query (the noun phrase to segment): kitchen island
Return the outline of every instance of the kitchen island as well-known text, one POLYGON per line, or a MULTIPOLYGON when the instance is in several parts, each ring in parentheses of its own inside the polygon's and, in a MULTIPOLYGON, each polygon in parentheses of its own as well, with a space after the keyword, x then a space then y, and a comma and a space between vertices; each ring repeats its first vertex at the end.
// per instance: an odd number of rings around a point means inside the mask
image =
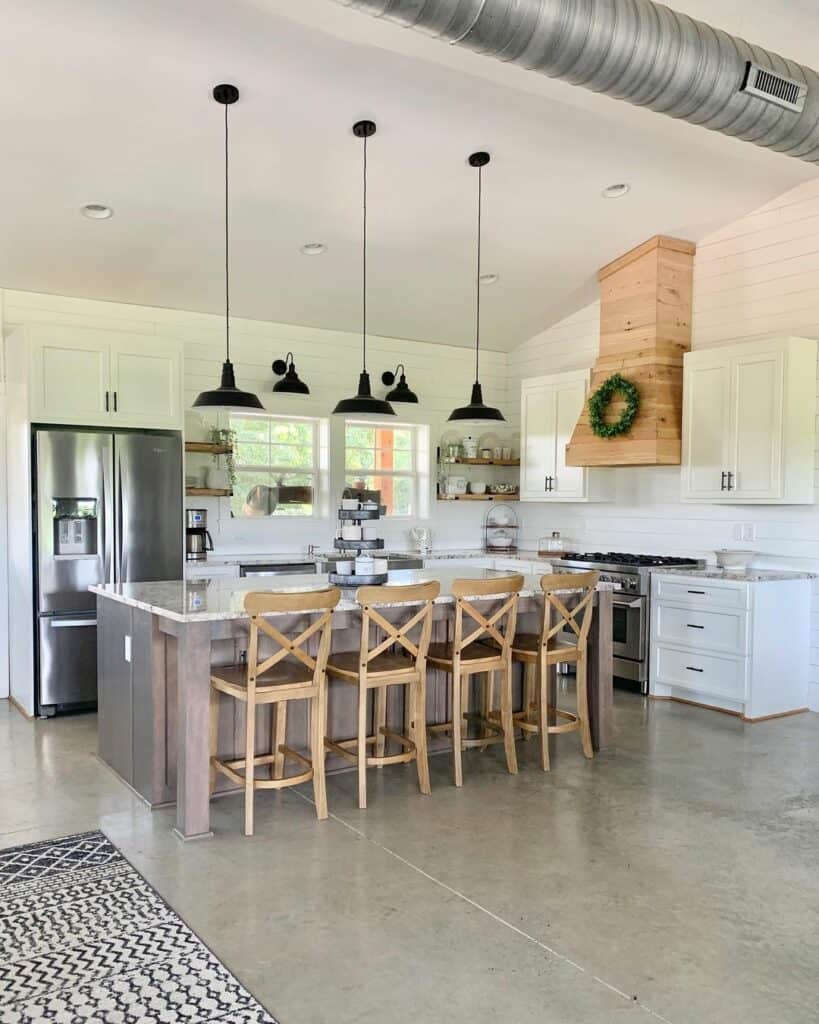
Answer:
MULTIPOLYGON (((210 835, 209 754, 210 666, 236 663, 246 647, 247 625, 244 598, 249 591, 284 592, 317 590, 328 586, 327 575, 296 575, 265 579, 223 579, 99 585, 91 587, 98 601, 99 756, 152 807, 176 802, 176 834, 185 841, 210 835)), ((589 692, 592 735, 596 750, 611 744, 612 665, 611 660, 611 586, 599 585, 589 647, 589 692)), ((390 573, 390 584, 414 584, 435 579, 442 585, 433 613, 433 639, 445 640, 452 615, 451 585, 455 578, 481 578, 510 574, 478 569, 434 570, 401 570, 390 573)), ((360 617, 354 591, 345 591, 333 617, 333 651, 358 650, 360 634, 360 617)), ((331 685, 329 733, 334 736, 355 735, 356 700, 351 688, 331 685)), ((220 708, 219 753, 239 756, 244 744, 244 710, 233 700, 220 708)), ((518 629, 531 632, 539 628, 542 600, 538 575, 526 575, 520 601, 518 629)), ((427 689, 427 723, 432 724, 448 720, 447 676, 429 669, 427 689)), ((307 746, 306 708, 295 706, 288 722, 288 744, 300 749, 307 746)), ((403 720, 403 688, 391 688, 387 724, 400 727, 403 720)), ((260 715, 257 735, 258 751, 269 750, 271 725, 260 715)), ((302 629, 303 616, 280 616, 278 626, 284 633, 302 629)), ((328 771, 343 766, 328 757, 328 771)), ((226 778, 219 786, 231 787, 226 778)))

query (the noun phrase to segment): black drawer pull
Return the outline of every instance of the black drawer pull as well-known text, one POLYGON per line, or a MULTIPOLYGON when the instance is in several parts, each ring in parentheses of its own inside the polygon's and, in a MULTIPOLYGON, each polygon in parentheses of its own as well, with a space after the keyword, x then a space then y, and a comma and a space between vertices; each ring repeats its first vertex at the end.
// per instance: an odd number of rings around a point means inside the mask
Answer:
POLYGON ((702 673, 704 672, 704 670, 700 668, 698 668, 691 666, 686 666, 686 669, 693 672, 702 673))
POLYGON ((696 629, 703 630, 706 628, 702 625, 700 625, 688 623, 686 628, 691 628, 696 629))
POLYGON ((688 594, 700 595, 704 596, 706 592, 705 591, 697 590, 687 590, 688 594))

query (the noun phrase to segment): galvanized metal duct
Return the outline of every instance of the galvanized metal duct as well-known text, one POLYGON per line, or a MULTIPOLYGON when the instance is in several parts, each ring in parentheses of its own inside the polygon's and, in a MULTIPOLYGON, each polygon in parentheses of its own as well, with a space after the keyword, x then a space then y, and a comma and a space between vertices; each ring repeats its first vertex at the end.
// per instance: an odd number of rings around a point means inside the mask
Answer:
POLYGON ((819 76, 815 71, 650 0, 336 0, 342 4, 393 20, 441 39, 566 81, 813 163, 819 163, 819 76))

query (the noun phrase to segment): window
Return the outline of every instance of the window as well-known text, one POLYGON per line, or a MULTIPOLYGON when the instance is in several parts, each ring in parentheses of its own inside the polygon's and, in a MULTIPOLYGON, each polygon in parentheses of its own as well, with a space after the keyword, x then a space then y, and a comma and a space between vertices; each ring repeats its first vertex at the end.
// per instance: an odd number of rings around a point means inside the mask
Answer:
POLYGON ((234 517, 274 517, 312 516, 316 511, 319 471, 319 421, 315 419, 246 414, 230 414, 230 428, 235 432, 234 451, 235 480, 231 502, 231 512, 234 517))
POLYGON ((397 425, 348 420, 345 424, 345 486, 381 491, 381 501, 386 506, 388 516, 415 517, 424 514, 424 508, 428 501, 429 445, 427 428, 404 424, 397 425))

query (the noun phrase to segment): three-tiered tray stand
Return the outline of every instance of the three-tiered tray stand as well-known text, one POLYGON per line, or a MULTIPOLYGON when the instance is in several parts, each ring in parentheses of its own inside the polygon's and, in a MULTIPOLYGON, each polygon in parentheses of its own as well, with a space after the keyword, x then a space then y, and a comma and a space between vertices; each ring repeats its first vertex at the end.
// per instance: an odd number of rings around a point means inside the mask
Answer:
MULTIPOLYGON (((337 586, 350 588, 368 585, 380 585, 388 582, 388 573, 370 574, 372 575, 340 574, 332 571, 329 575, 329 581, 337 586)), ((334 548, 348 554, 355 553, 355 557, 362 552, 372 552, 384 550, 384 538, 366 540, 362 539, 352 540, 337 537, 334 541, 334 548)), ((371 522, 379 519, 386 508, 382 506, 374 509, 360 509, 356 510, 338 509, 338 520, 341 527, 349 523, 361 526, 363 522, 371 522)))

